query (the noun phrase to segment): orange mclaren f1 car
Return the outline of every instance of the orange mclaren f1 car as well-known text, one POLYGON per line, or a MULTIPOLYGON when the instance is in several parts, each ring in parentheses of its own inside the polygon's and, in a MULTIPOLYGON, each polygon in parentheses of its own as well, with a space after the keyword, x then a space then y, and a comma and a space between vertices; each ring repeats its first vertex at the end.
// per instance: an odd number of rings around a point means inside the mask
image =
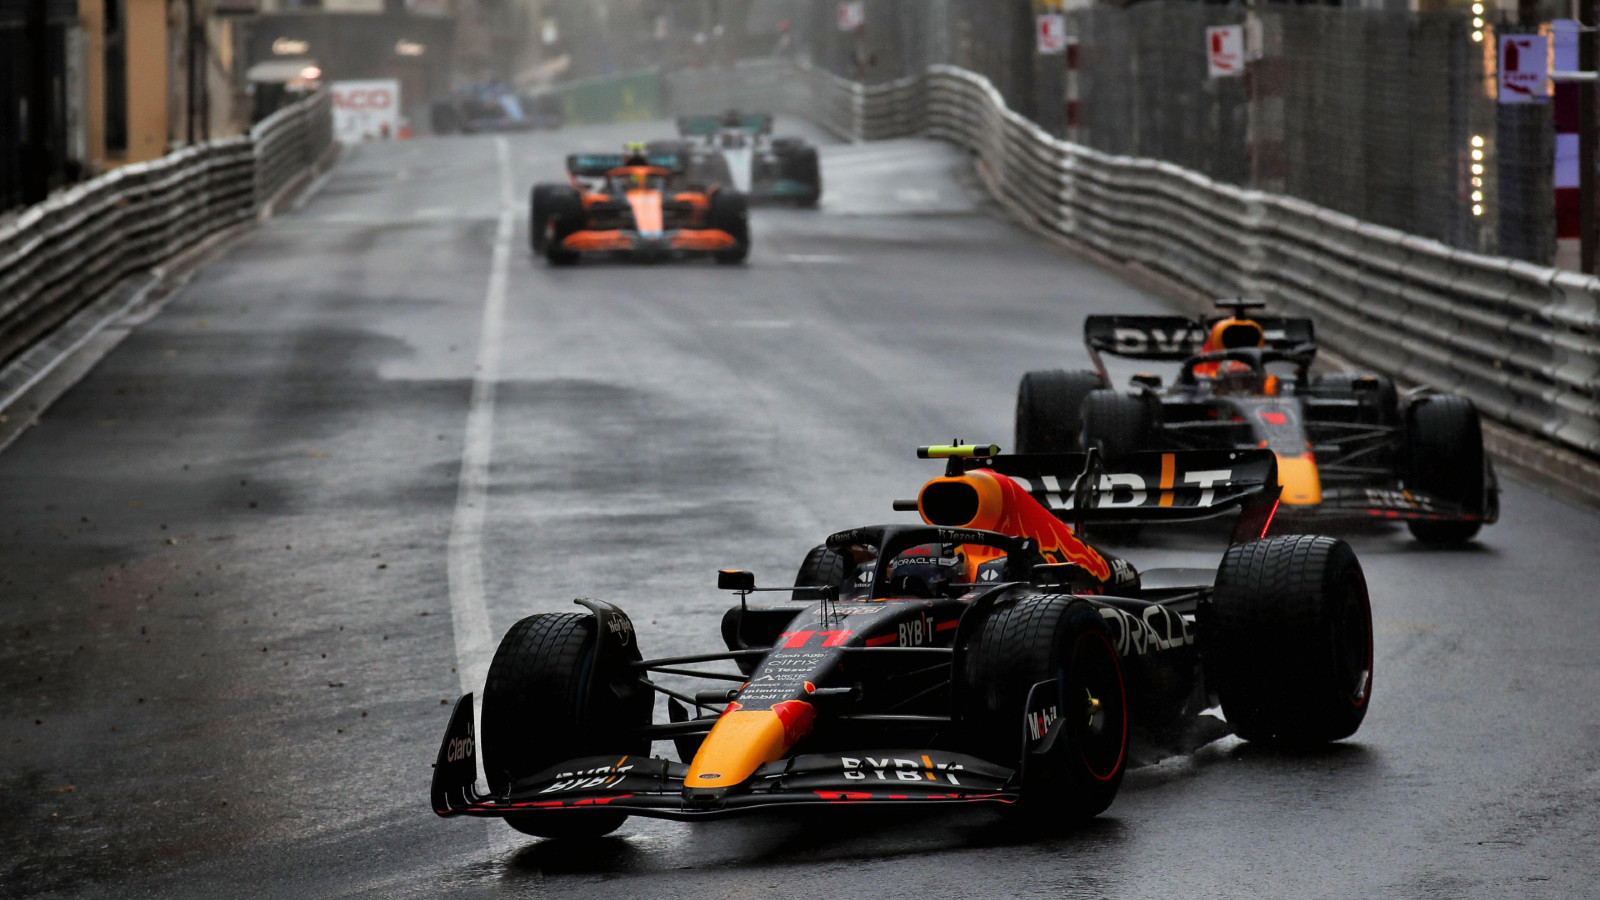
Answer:
POLYGON ((493 657, 483 695, 481 752, 488 790, 477 788, 479 751, 471 693, 458 700, 437 757, 430 798, 438 815, 500 817, 519 832, 550 837, 605 835, 631 815, 691 820, 806 806, 986 806, 1040 827, 1077 823, 1108 808, 1140 743, 1192 747, 1231 731, 1249 740, 1301 745, 1337 740, 1357 731, 1372 689, 1371 611, 1361 567, 1348 544, 1313 536, 1263 538, 1279 493, 1274 454, 1259 450, 1134 454, 1109 471, 1088 454, 998 456, 995 448, 957 445, 919 452, 948 460, 946 472, 896 509, 917 509, 923 522, 841 530, 805 556, 794 587, 757 588, 750 572, 726 570, 717 583, 740 598, 721 619, 725 651, 646 660, 631 619, 611 603, 580 599, 585 613, 529 615, 510 629, 493 657), (1216 570, 1138 570, 1083 540, 1083 528, 1135 518, 1204 518, 1236 512, 1235 539, 1216 570), (787 595, 776 602, 751 602, 760 590, 787 595), (658 744, 673 745, 677 759, 654 754, 658 744), (1204 712, 1219 702, 1227 723, 1204 712), (654 721, 659 698, 667 721, 654 721))
POLYGON ((1225 300, 1217 303, 1231 314, 1199 319, 1157 315, 1094 315, 1086 318, 1083 333, 1095 370, 1028 372, 1019 383, 1015 425, 1017 452, 1060 452, 1097 444, 1111 459, 1140 450, 1266 448, 1276 453, 1286 512, 1298 518, 1358 517, 1402 520, 1423 543, 1463 543, 1498 518, 1498 484, 1492 463, 1484 451, 1479 414, 1469 399, 1448 394, 1414 393, 1402 397, 1391 380, 1378 375, 1309 374, 1316 350, 1313 322, 1310 318, 1261 316, 1259 301, 1225 300), (1173 384, 1164 386, 1158 374, 1134 374, 1130 394, 1114 391, 1102 355, 1182 364, 1173 384))
POLYGON ((745 196, 728 187, 699 188, 686 182, 683 159, 673 154, 648 154, 635 146, 626 154, 577 154, 567 157, 568 183, 537 184, 532 190, 530 227, 532 250, 556 265, 573 264, 585 253, 627 254, 638 258, 675 258, 706 254, 723 264, 743 262, 749 251, 749 224, 745 196))

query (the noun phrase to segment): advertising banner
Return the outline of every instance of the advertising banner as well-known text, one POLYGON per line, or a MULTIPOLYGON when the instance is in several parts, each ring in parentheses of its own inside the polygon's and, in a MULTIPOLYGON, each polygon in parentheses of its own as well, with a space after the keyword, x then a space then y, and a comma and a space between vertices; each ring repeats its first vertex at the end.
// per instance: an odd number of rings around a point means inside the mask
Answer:
POLYGON ((356 143, 370 139, 389 139, 395 137, 399 129, 400 107, 400 84, 396 79, 340 81, 331 83, 335 138, 344 143, 356 143))

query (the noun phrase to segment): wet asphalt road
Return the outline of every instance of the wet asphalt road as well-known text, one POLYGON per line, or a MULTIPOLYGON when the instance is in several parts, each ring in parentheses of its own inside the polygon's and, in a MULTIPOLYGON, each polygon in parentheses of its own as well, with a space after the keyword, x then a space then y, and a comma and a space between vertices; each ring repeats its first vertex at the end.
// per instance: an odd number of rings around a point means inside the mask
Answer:
MULTIPOLYGON (((1022 897, 1594 897, 1600 869, 1600 612, 1597 514, 1509 482, 1502 521, 1466 551, 1429 552, 1389 529, 1351 535, 1368 573, 1378 623, 1373 710, 1354 740, 1308 756, 1266 753, 1230 738, 1130 775, 1111 811, 1083 832, 1030 840, 1006 834, 985 814, 768 818, 698 825, 632 820, 614 837, 574 848, 524 839, 495 823, 435 818, 425 789, 450 701, 487 661, 473 623, 494 640, 522 614, 565 609, 576 595, 614 600, 632 613, 646 654, 717 649, 716 567, 752 568, 765 583, 785 583, 806 548, 840 526, 906 519, 888 506, 937 472, 912 457, 914 445, 955 438, 1008 442, 1015 380, 1027 368, 1082 365, 1081 316, 1089 311, 1163 311, 1160 300, 1047 248, 977 207, 950 149, 921 141, 825 148, 822 211, 758 210, 747 267, 600 265, 553 271, 527 256, 525 208, 514 208, 510 241, 497 240, 506 192, 517 202, 571 150, 608 148, 664 125, 360 147, 309 205, 246 236, 112 352, 0 457, 0 895, 83 897, 1022 897), (501 284, 503 321, 480 340, 501 284)), ((1140 565, 1214 565, 1221 542, 1204 534, 1177 534, 1128 553, 1140 565)))

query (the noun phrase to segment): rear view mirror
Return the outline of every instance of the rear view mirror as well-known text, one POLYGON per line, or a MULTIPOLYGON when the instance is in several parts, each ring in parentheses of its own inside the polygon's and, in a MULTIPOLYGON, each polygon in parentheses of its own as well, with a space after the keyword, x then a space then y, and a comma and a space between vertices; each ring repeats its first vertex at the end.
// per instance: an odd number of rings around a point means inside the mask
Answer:
POLYGON ((743 592, 755 591, 755 580, 752 572, 740 570, 719 570, 717 584, 718 589, 743 592))

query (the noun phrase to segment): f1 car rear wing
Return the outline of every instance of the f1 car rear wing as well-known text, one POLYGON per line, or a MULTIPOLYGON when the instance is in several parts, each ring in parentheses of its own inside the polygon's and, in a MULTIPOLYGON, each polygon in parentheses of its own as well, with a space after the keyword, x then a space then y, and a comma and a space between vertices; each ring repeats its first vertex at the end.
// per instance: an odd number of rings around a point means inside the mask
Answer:
POLYGON ((773 117, 767 114, 742 114, 735 119, 725 116, 686 116, 677 118, 677 127, 680 135, 686 137, 702 137, 714 134, 725 128, 738 128, 755 135, 766 135, 771 133, 773 126, 773 117))
MULTIPOLYGON (((1163 315, 1091 315, 1086 318, 1084 328, 1085 342, 1099 369, 1099 353, 1106 353, 1125 358, 1160 361, 1182 361, 1201 352, 1211 326, 1222 317, 1194 318, 1163 315)), ((1288 351, 1316 341, 1312 319, 1300 317, 1251 316, 1263 329, 1266 349, 1288 351)))
POLYGON ((1203 520, 1240 513, 1234 532, 1235 542, 1260 537, 1269 525, 1280 494, 1275 453, 1268 450, 1194 450, 1132 453, 1106 464, 1098 453, 991 455, 937 452, 972 448, 923 448, 934 452, 918 455, 949 456, 951 475, 984 469, 1008 476, 1058 518, 1078 528, 1092 523, 1171 523, 1203 520))
MULTIPOLYGON (((581 178, 598 178, 603 177, 613 170, 628 165, 628 157, 622 154, 569 154, 566 161, 567 170, 571 175, 581 178)), ((686 170, 686 163, 676 154, 668 154, 656 153, 645 156, 648 165, 666 169, 679 174, 686 170)))

